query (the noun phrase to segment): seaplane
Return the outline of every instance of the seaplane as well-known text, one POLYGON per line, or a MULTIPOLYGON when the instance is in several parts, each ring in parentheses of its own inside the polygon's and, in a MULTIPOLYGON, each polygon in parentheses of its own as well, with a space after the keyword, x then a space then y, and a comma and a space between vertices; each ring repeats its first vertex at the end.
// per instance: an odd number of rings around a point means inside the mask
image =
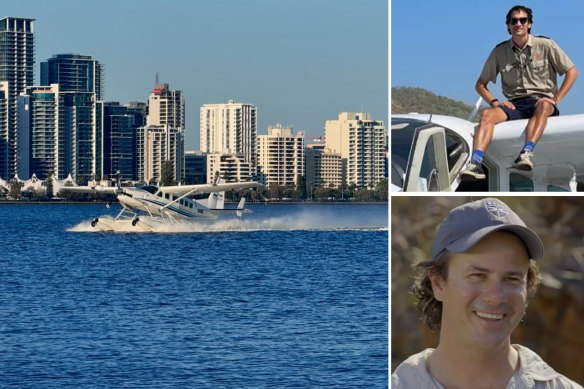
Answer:
POLYGON ((234 213, 239 217, 252 211, 244 208, 246 198, 242 197, 236 209, 228 209, 224 208, 225 196, 225 191, 257 187, 262 185, 254 181, 227 183, 218 178, 213 184, 167 186, 145 185, 134 187, 121 187, 118 180, 117 188, 99 185, 67 187, 60 189, 78 193, 94 193, 115 194, 122 208, 115 218, 109 217, 94 218, 90 223, 93 228, 103 231, 156 231, 166 226, 184 222, 193 222, 208 219, 215 219, 226 213, 234 213), (193 198, 209 193, 208 197, 200 199, 193 198))

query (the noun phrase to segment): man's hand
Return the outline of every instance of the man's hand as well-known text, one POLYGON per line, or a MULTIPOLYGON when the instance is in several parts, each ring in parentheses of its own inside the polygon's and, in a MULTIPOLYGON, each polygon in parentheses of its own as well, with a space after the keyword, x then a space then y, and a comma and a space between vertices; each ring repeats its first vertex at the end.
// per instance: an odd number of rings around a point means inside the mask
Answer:
POLYGON ((502 103, 502 105, 503 105, 513 110, 517 109, 516 108, 512 102, 507 100, 502 103))

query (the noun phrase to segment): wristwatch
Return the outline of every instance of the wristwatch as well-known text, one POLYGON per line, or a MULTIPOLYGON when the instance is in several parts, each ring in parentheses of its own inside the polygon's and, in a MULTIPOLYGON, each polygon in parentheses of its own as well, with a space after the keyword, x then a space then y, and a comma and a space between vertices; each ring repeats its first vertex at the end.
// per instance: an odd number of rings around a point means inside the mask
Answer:
POLYGON ((490 104, 491 108, 492 107, 494 102, 498 102, 499 100, 495 98, 496 99, 491 100, 489 104, 490 104))

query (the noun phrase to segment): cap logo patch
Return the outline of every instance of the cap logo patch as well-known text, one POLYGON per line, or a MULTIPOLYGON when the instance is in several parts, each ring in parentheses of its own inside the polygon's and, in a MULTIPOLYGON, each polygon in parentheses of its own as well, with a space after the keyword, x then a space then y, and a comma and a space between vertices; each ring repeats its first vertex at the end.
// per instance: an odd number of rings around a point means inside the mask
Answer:
POLYGON ((496 201, 486 201, 485 204, 486 209, 490 214, 499 219, 501 219, 505 217, 509 214, 509 210, 508 209, 505 205, 500 202, 496 201))

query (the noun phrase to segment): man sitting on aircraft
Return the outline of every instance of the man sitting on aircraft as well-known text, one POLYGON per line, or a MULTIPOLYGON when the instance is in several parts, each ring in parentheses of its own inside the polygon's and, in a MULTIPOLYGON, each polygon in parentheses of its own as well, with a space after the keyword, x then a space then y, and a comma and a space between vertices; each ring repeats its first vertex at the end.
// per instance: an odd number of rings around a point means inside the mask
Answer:
POLYGON ((578 72, 572 62, 555 42, 547 37, 530 35, 533 19, 532 9, 524 6, 515 6, 507 13, 506 22, 511 39, 498 44, 490 53, 475 87, 478 94, 492 106, 484 111, 474 137, 473 153, 467 166, 461 173, 461 180, 468 181, 487 178, 481 166, 485 151, 492 140, 495 125, 506 120, 529 119, 526 129, 525 145, 513 164, 513 168, 524 171, 530 171, 534 168, 531 159, 535 145, 543 134, 549 116, 559 116, 558 104, 568 92, 578 76, 578 72), (487 88, 489 81, 495 83, 500 72, 503 94, 508 100, 500 103, 487 88), (557 88, 557 74, 565 76, 560 89, 557 88))

